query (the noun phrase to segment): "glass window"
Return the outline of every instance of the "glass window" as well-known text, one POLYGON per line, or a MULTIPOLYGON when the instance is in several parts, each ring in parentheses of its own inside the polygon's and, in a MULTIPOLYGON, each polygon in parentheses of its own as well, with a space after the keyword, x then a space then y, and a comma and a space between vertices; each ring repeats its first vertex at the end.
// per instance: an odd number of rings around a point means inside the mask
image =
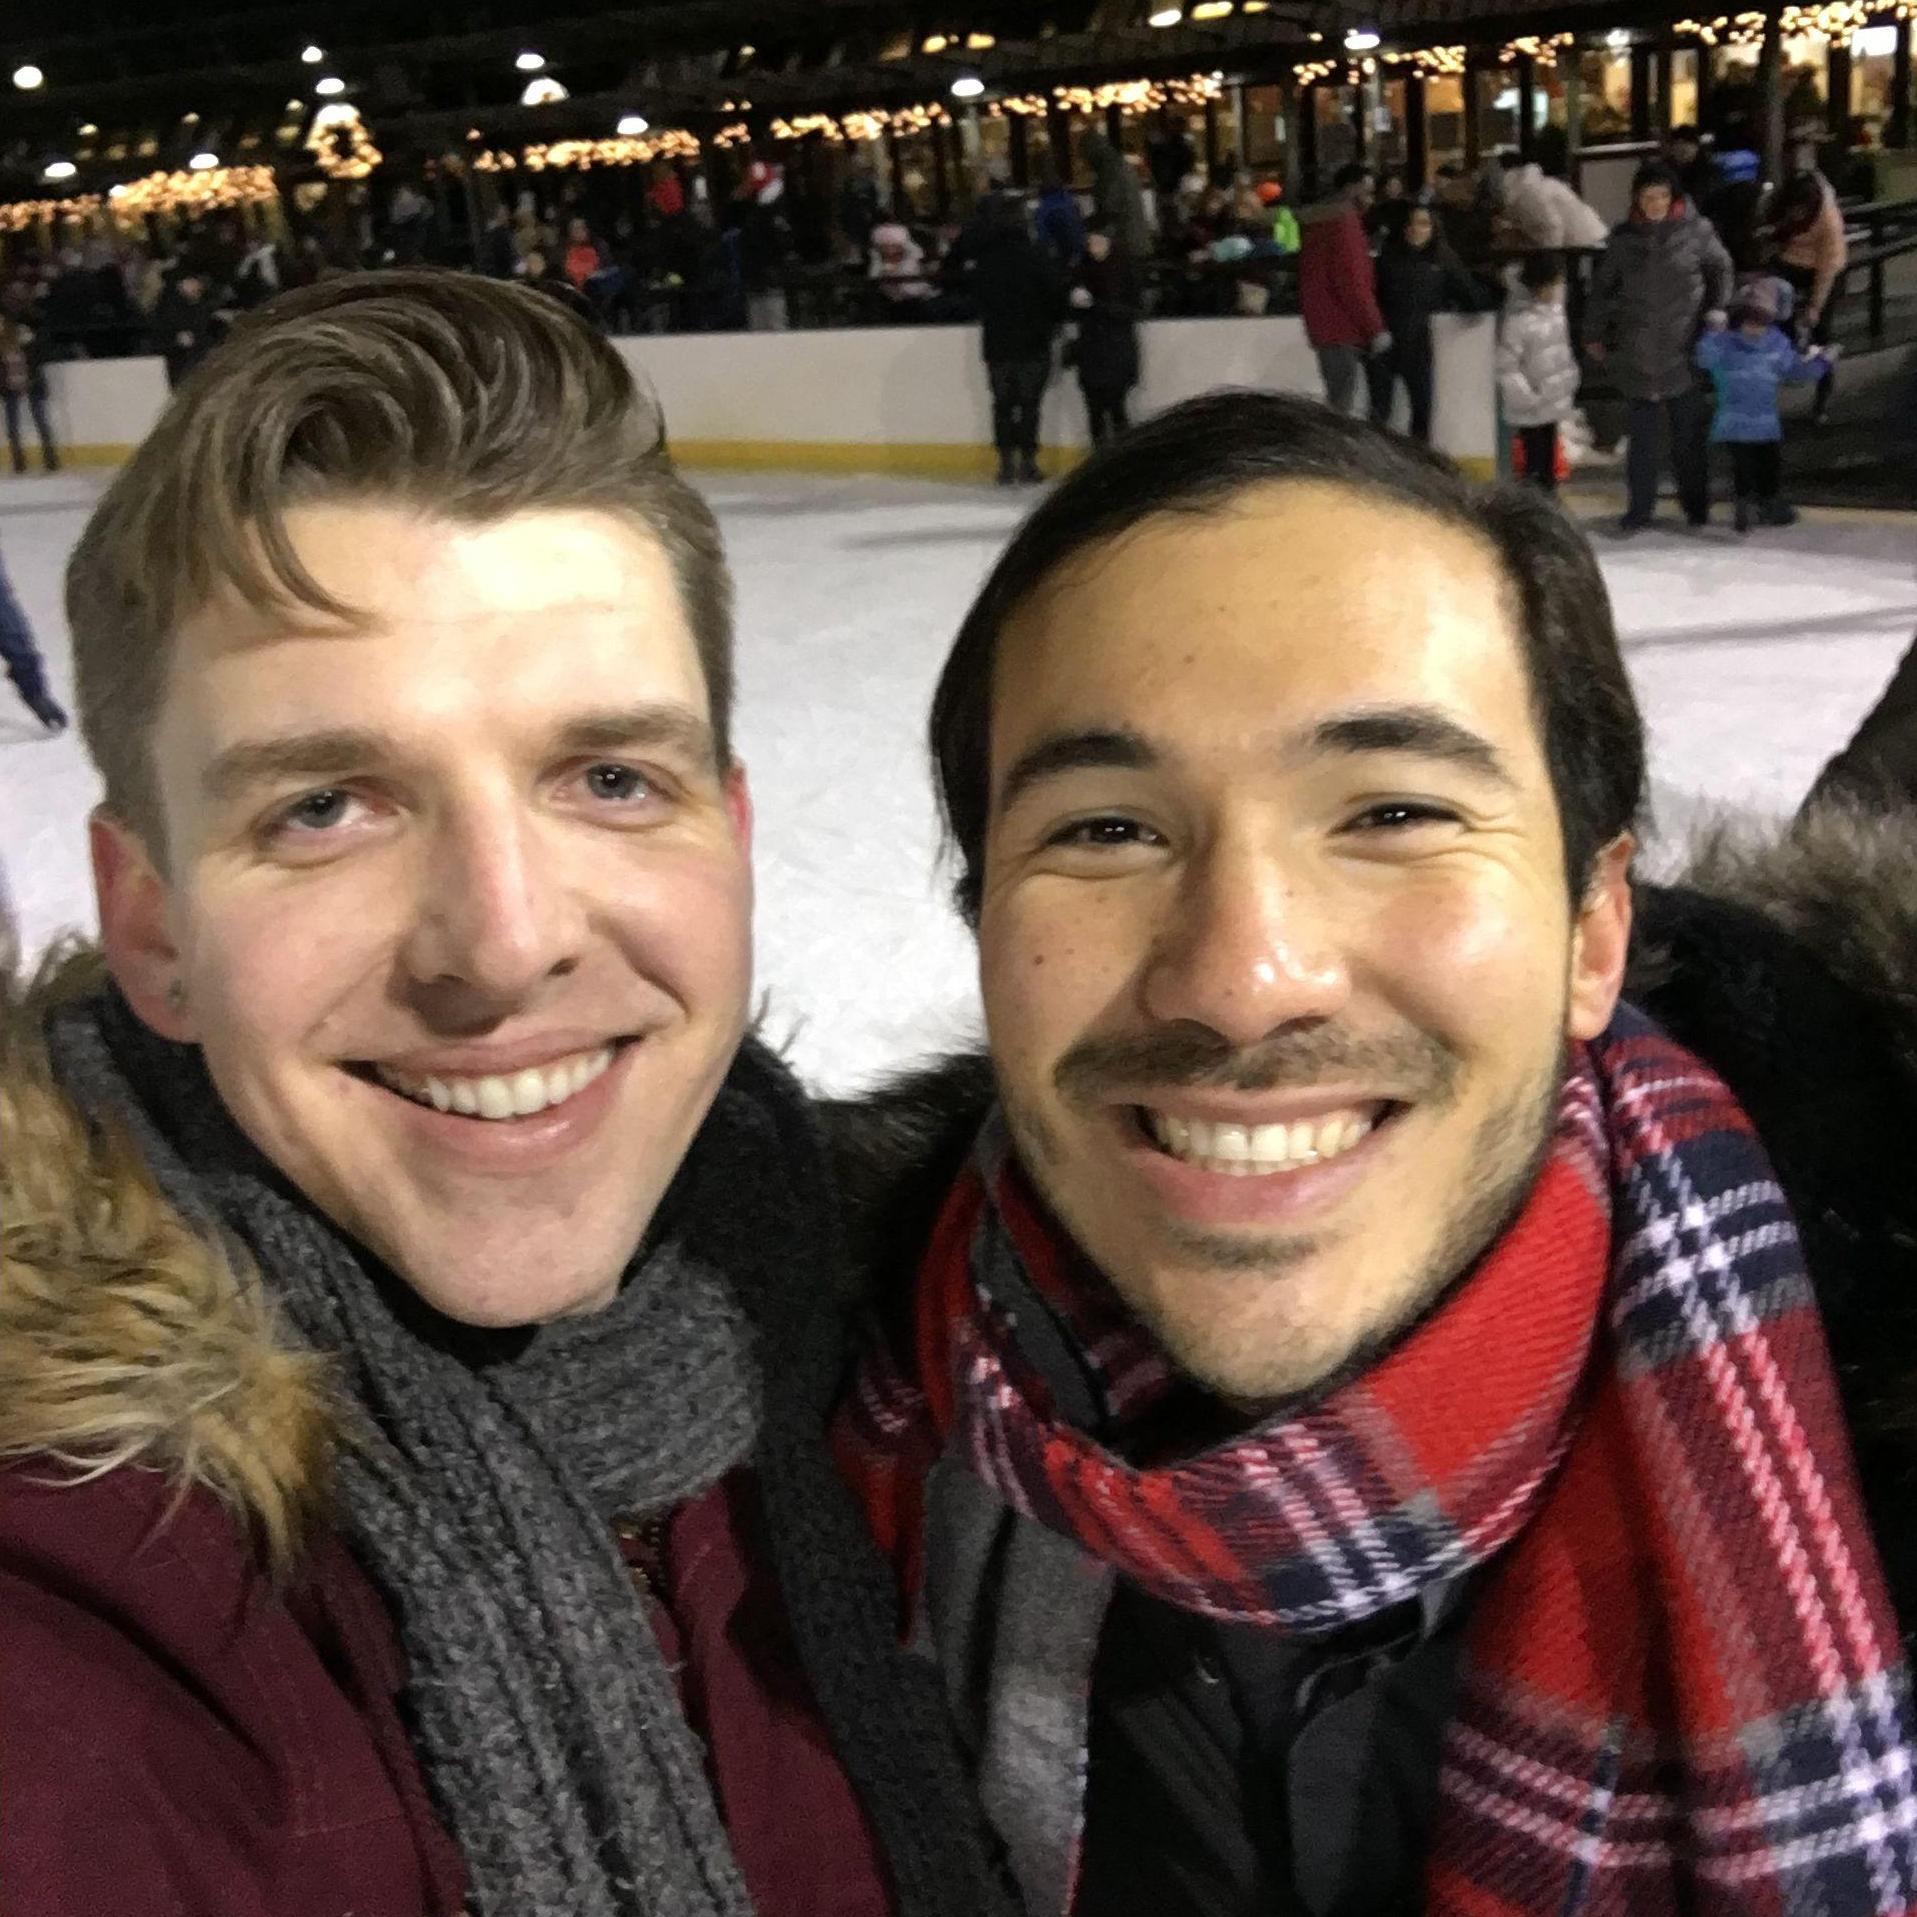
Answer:
POLYGON ((1863 28, 1851 40, 1852 70, 1852 97, 1848 108, 1873 146, 1882 144, 1886 126, 1895 108, 1895 60, 1899 27, 1887 24, 1863 28))
POLYGON ((1275 170, 1282 175, 1286 163, 1284 109, 1281 89, 1275 85, 1247 87, 1244 91, 1246 151, 1244 157, 1247 168, 1275 170))
POLYGON ((1631 94, 1632 56, 1628 47, 1618 48, 1583 49, 1578 56, 1581 87, 1582 138, 1586 144, 1628 139, 1631 131, 1631 94))
POLYGON ((1701 55, 1695 48, 1673 51, 1670 61, 1670 122, 1672 126, 1697 125, 1699 118, 1699 79, 1701 55))
POLYGON ((1481 155, 1487 158, 1501 149, 1515 149, 1519 144, 1520 118, 1520 93, 1515 66, 1502 66, 1472 75, 1481 155))
POLYGON ((1438 167, 1447 163, 1463 164, 1465 160, 1465 96, 1463 76, 1447 74, 1429 76, 1425 82, 1427 164, 1434 175, 1438 167))
POLYGON ((1379 99, 1368 141, 1368 158, 1373 165, 1382 170, 1404 170, 1408 155, 1406 82, 1401 79, 1386 80, 1378 89, 1379 99))
POLYGON ((1320 179, 1326 182, 1341 167, 1358 159, 1358 145, 1354 115, 1363 110, 1362 91, 1346 86, 1320 86, 1313 89, 1313 108, 1316 122, 1317 162, 1320 179))

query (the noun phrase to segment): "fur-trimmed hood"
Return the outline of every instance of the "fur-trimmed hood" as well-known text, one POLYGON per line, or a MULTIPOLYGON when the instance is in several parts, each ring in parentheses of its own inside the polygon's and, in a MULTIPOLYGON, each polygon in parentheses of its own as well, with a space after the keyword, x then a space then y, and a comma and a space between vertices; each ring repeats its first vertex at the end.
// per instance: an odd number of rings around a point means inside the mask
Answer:
POLYGON ((135 1462, 165 1470, 180 1486, 210 1489, 248 1523, 273 1565, 285 1567, 309 1518, 323 1504, 344 1420, 328 1389, 325 1366, 278 1331, 255 1271, 189 1226, 168 1201, 128 1138, 90 1125, 55 1081, 44 1040, 46 1022, 64 1003, 96 988, 104 976, 96 953, 76 948, 58 954, 27 980, 0 963, 0 1460, 31 1458, 83 1476, 135 1462))
MULTIPOLYGON (((1778 837, 1721 829, 1698 841, 1684 875, 1669 884, 1640 884, 1628 995, 1722 1075, 1753 1119, 1794 1208, 1825 1321, 1878 1543, 1907 1633, 1917 1633, 1917 814, 1877 818, 1826 806, 1778 837)), ((903 1076, 862 1099, 835 1101, 826 1110, 853 1227, 854 1262, 875 1302, 897 1299, 994 1092, 990 1061, 976 1054, 949 1058, 903 1076)))

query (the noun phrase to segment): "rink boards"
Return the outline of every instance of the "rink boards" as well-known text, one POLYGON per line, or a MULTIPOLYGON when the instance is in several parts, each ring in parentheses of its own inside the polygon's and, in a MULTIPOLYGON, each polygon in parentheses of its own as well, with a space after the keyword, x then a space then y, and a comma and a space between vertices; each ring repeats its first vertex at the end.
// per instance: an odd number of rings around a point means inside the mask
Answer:
MULTIPOLYGON (((686 464, 803 470, 889 472, 952 477, 985 473, 990 466, 989 395, 975 328, 926 326, 829 331, 631 337, 614 343, 659 396, 675 453, 686 464)), ((1212 387, 1246 385, 1318 394, 1317 367, 1298 318, 1148 321, 1141 329, 1142 384, 1134 396, 1134 414, 1146 413, 1212 387)), ((160 359, 60 363, 48 368, 56 429, 76 464, 117 463, 150 429, 167 400, 160 359)), ((1491 316, 1438 316, 1434 322, 1436 365, 1435 443, 1470 469, 1488 474, 1496 459, 1495 330, 1491 316)), ((1061 372, 1046 398, 1043 439, 1053 465, 1068 459, 1086 443, 1084 410, 1072 376, 1061 372)))

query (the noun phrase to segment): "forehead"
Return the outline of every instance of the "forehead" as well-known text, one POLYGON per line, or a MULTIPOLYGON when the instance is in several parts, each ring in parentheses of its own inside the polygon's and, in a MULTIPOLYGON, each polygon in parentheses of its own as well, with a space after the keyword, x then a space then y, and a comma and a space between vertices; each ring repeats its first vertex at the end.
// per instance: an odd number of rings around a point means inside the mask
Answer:
POLYGON ((249 725, 269 706, 290 721, 310 724, 323 709, 383 707, 382 720, 512 703, 530 711, 603 701, 609 681, 621 681, 623 699, 681 697, 703 715, 707 707, 695 645, 669 558, 647 529, 612 514, 580 510, 533 510, 481 525, 457 523, 393 503, 341 502, 296 507, 285 516, 290 544, 317 584, 358 615, 349 623, 307 608, 255 609, 226 590, 181 622, 169 680, 168 711, 183 700, 216 721, 222 699, 245 706, 249 725))
POLYGON ((993 753, 997 763, 1036 733, 1088 724, 1123 725, 1207 750, 1359 705, 1415 703, 1450 711, 1522 758, 1532 732, 1529 685, 1510 592, 1493 550, 1472 534, 1426 514, 1325 483, 1290 482, 1254 489, 1216 511, 1158 516, 1066 563, 1019 607, 1001 637, 994 674, 993 753))

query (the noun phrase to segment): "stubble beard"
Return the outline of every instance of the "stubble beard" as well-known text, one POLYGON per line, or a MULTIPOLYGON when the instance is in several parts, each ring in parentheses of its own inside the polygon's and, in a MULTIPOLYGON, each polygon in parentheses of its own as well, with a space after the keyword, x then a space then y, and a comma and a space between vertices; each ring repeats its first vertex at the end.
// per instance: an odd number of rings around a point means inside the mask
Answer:
MULTIPOLYGON (((1346 1331, 1315 1338, 1302 1323, 1277 1334, 1284 1346, 1248 1358, 1237 1343, 1228 1349, 1214 1325, 1172 1309, 1150 1284, 1131 1283, 1107 1270, 1105 1276, 1183 1374, 1248 1417, 1267 1417, 1284 1408, 1316 1402, 1370 1368, 1415 1329, 1475 1267, 1521 1212, 1550 1154, 1570 1048, 1560 1041, 1549 1064, 1533 1076, 1518 1095, 1492 1109, 1478 1127, 1466 1161, 1474 1169, 1446 1215, 1432 1249, 1406 1282, 1387 1287, 1374 1314, 1346 1331)), ((1173 1221, 1160 1228, 1181 1265, 1277 1286, 1327 1248, 1323 1235, 1304 1233, 1258 1236, 1210 1231, 1173 1221)), ((1087 1241, 1055 1179, 1063 1155, 1050 1127, 1001 1088, 1007 1126, 1023 1163, 1049 1208, 1083 1249, 1087 1241)))

